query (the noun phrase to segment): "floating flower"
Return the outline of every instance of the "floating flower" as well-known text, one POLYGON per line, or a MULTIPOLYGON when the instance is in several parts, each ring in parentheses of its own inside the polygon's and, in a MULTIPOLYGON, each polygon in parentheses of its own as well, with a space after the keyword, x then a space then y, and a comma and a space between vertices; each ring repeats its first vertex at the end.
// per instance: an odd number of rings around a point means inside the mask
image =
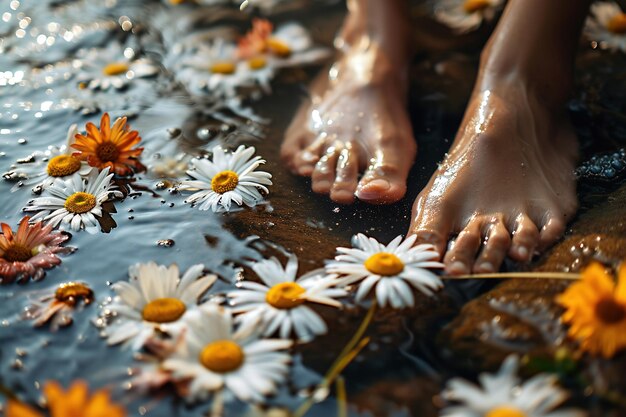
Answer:
POLYGON ((250 266, 264 284, 247 281, 240 281, 237 285, 244 289, 234 291, 227 294, 231 298, 232 310, 237 315, 235 321, 240 324, 240 330, 244 332, 260 329, 264 336, 270 336, 279 331, 280 337, 285 339, 290 337, 293 330, 298 339, 304 342, 312 340, 315 336, 327 333, 327 326, 320 316, 305 303, 317 303, 341 308, 341 303, 334 299, 348 294, 344 289, 333 288, 335 283, 333 279, 320 277, 314 273, 296 279, 298 264, 296 255, 290 255, 286 267, 282 267, 281 263, 274 257, 254 263, 250 266))
POLYGON ((519 364, 518 356, 512 355, 506 358, 497 374, 481 374, 479 378, 481 386, 479 387, 461 378, 455 378, 449 381, 446 389, 442 394, 444 399, 460 403, 449 407, 442 410, 440 417, 582 417, 587 414, 573 409, 560 410, 553 413, 554 409, 567 399, 568 393, 557 385, 557 375, 541 374, 536 375, 526 382, 522 383, 517 375, 519 364))
POLYGON ((169 358, 163 362, 163 368, 172 371, 174 378, 190 381, 187 397, 191 400, 203 399, 226 387, 227 399, 233 395, 243 401, 262 402, 266 396, 275 392, 278 385, 283 383, 288 372, 289 354, 285 352, 292 344, 290 340, 270 339, 259 339, 252 335, 247 335, 242 332, 233 333, 233 321, 230 311, 212 304, 205 304, 187 319, 188 333, 184 344, 169 358))
POLYGON ((201 94, 207 92, 226 97, 235 97, 241 88, 254 86, 254 80, 244 69, 246 64, 239 60, 236 53, 238 49, 234 43, 229 43, 220 38, 208 44, 202 43, 194 45, 189 56, 176 57, 172 65, 175 69, 176 76, 193 94, 201 94))
POLYGON ((561 319, 570 324, 569 335, 580 342, 583 350, 595 355, 601 355, 606 358, 612 357, 616 352, 626 348, 626 265, 622 265, 619 270, 617 285, 600 264, 594 263, 582 271, 582 277, 580 281, 573 284, 556 299, 566 310, 561 319))
POLYGON ((54 417, 67 417, 71 416, 94 417, 99 417, 103 416, 112 417, 126 417, 126 410, 121 406, 111 402, 108 392, 105 390, 99 390, 89 396, 87 383, 83 381, 75 381, 66 392, 56 381, 45 382, 43 390, 46 401, 46 406, 48 413, 42 412, 24 403, 9 399, 6 410, 6 417, 43 417, 47 415, 54 417))
POLYGON ((373 238, 369 238, 361 233, 353 237, 353 248, 337 248, 338 255, 326 265, 326 272, 340 276, 338 281, 339 285, 348 285, 362 280, 356 294, 356 301, 362 301, 374 287, 379 305, 384 306, 388 304, 394 308, 401 308, 414 306, 414 297, 410 286, 429 296, 433 295, 433 291, 440 289, 443 285, 438 276, 428 269, 433 268, 442 268, 443 264, 436 261, 440 257, 433 246, 429 244, 423 244, 412 247, 416 239, 415 234, 402 241, 402 236, 398 236, 386 246, 380 243, 373 238))
POLYGON ((253 156, 256 148, 241 145, 232 153, 228 153, 219 145, 212 149, 213 160, 201 159, 192 159, 191 164, 193 169, 186 172, 195 180, 187 180, 182 182, 179 188, 183 190, 198 191, 184 201, 193 205, 198 204, 199 210, 208 210, 209 208, 215 212, 230 211, 231 201, 240 206, 244 204, 250 207, 254 206, 264 199, 259 190, 269 193, 266 185, 271 185, 271 174, 263 171, 254 171, 266 161, 259 156, 253 156))
POLYGON ((53 225, 44 225, 40 222, 29 224, 30 217, 26 216, 20 221, 18 231, 14 234, 10 226, 5 223, 0 223, 2 231, 0 238, 0 283, 8 283, 16 280, 21 281, 29 279, 40 280, 45 276, 45 269, 49 269, 61 263, 57 255, 71 253, 74 249, 60 245, 69 239, 69 235, 52 231, 53 225))
POLYGON ((209 289, 216 279, 216 275, 204 275, 204 265, 200 264, 190 267, 180 279, 178 266, 174 264, 168 267, 151 262, 146 264, 137 264, 129 268, 129 282, 122 281, 115 283, 112 287, 117 295, 111 304, 106 306, 105 313, 112 312, 114 316, 112 321, 107 324, 107 342, 111 345, 122 343, 133 339, 133 349, 140 349, 156 331, 177 334, 184 326, 182 319, 197 306, 202 295, 209 289))
POLYGON ((586 22, 584 31, 586 38, 599 43, 601 49, 620 50, 626 53, 626 15, 618 4, 614 2, 594 2, 591 6, 591 13, 586 22))
POLYGON ((258 82, 267 87, 276 69, 316 63, 328 56, 328 50, 321 48, 314 48, 312 39, 307 30, 302 26, 294 22, 283 24, 275 30, 272 24, 266 19, 254 18, 252 24, 252 28, 238 43, 238 56, 245 61, 247 73, 258 82))
POLYGON ((38 193, 52 185, 57 178, 66 179, 75 173, 79 173, 83 177, 87 176, 92 169, 88 164, 72 155, 71 145, 74 143, 74 137, 77 133, 76 125, 72 124, 68 130, 66 143, 60 146, 49 146, 45 152, 36 152, 27 158, 18 161, 18 165, 14 166, 12 170, 4 174, 4 178, 10 180, 20 180, 12 187, 11 191, 13 192, 25 185, 33 185, 33 192, 38 193))
POLYGON ((440 21, 459 33, 465 33, 478 28, 484 21, 492 20, 503 3, 503 0, 440 0, 435 3, 434 16, 440 21))
POLYGON ((130 48, 123 49, 118 43, 112 43, 106 48, 95 48, 87 51, 86 53, 79 57, 82 64, 78 77, 79 85, 91 89, 107 90, 112 87, 119 90, 124 88, 135 79, 150 77, 156 75, 159 71, 159 67, 147 58, 135 58, 135 52, 130 48))
POLYGON ((101 204, 114 198, 122 197, 122 194, 111 181, 114 174, 109 174, 109 167, 99 172, 93 169, 85 180, 79 174, 75 174, 66 180, 56 180, 54 184, 46 190, 51 195, 34 198, 24 210, 38 212, 33 216, 32 221, 42 220, 53 227, 69 228, 74 231, 85 230, 90 233, 97 233, 99 224, 96 217, 101 217, 103 213, 101 204))
POLYGON ((26 317, 33 320, 35 326, 41 326, 49 322, 53 330, 70 325, 73 321, 72 316, 73 311, 82 304, 87 305, 91 303, 94 299, 94 294, 87 284, 78 282, 69 282, 58 285, 52 292, 48 291, 39 300, 35 300, 31 305, 27 307, 26 317))
POLYGON ((138 159, 144 148, 132 148, 141 141, 138 131, 129 130, 126 117, 118 118, 111 128, 109 114, 104 113, 101 119, 100 129, 90 122, 86 124, 87 135, 76 134, 76 141, 71 147, 77 150, 73 155, 82 160, 86 160, 90 166, 95 167, 101 170, 107 167, 115 174, 121 176, 127 176, 135 172, 145 169, 138 159))

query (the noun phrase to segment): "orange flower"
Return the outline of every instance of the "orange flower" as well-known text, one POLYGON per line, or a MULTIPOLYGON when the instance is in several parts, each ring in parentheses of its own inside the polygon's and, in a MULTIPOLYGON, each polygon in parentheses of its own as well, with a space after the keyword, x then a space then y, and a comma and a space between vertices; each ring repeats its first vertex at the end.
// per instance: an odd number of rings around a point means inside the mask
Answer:
POLYGON ((579 341, 582 349, 594 355, 601 355, 606 358, 610 358, 620 350, 626 348, 626 264, 622 264, 619 270, 617 285, 601 264, 594 263, 582 271, 582 276, 580 281, 573 284, 556 299, 566 310, 561 318, 570 325, 569 336, 579 341))
POLYGON ((273 30, 273 25, 267 19, 254 18, 252 21, 252 28, 248 33, 239 40, 238 47, 238 53, 241 58, 250 58, 266 51, 266 42, 273 30))
MULTIPOLYGON (((106 390, 99 390, 89 397, 87 384, 83 381, 75 381, 67 391, 63 390, 58 383, 54 381, 49 381, 44 387, 44 394, 47 400, 47 408, 51 417, 72 417, 76 416, 87 417, 126 417, 126 412, 124 408, 110 401, 109 395, 106 390)), ((6 411, 6 417, 43 417, 47 414, 45 414, 23 403, 13 400, 9 400, 6 411)))
POLYGON ((75 143, 70 146, 79 151, 72 155, 82 160, 86 160, 90 166, 96 167, 100 170, 109 167, 111 171, 120 176, 127 176, 146 168, 137 160, 144 148, 131 148, 141 141, 138 131, 132 131, 126 123, 127 117, 118 118, 111 128, 108 112, 103 114, 99 129, 91 122, 86 124, 87 135, 77 134, 75 143))

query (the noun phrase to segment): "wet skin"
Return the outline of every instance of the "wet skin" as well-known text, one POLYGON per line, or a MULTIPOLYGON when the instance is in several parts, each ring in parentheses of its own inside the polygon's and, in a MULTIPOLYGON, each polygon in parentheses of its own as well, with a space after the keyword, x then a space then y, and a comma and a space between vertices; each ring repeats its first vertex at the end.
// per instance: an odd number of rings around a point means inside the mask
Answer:
POLYGON ((281 157, 295 174, 312 177, 312 188, 315 192, 329 195, 332 200, 345 204, 353 202, 355 197, 370 203, 392 203, 403 197, 406 191, 406 179, 415 157, 416 147, 406 106, 408 65, 410 56, 408 27, 400 23, 391 27, 388 22, 403 22, 406 15, 401 11, 402 0, 393 0, 384 2, 363 0, 349 3, 351 9, 338 41, 338 59, 328 73, 323 73, 314 81, 311 91, 311 101, 301 108, 287 131, 281 150, 281 157))
MULTIPOLYGON (((496 272, 507 255, 524 263, 560 238, 577 207, 574 172, 577 155, 577 141, 564 110, 571 86, 576 43, 588 6, 588 0, 510 0, 496 29, 482 54, 478 78, 463 120, 449 153, 415 201, 409 233, 417 234, 420 241, 434 244, 443 255, 447 274, 496 272)), ((379 203, 396 201, 404 195, 406 176, 416 149, 405 110, 406 82, 390 82, 403 79, 404 67, 397 64, 408 61, 401 53, 410 49, 377 48, 377 42, 400 34, 383 30, 380 36, 360 36, 357 30, 351 32, 351 42, 336 64, 338 76, 326 83, 327 77, 318 79, 313 91, 318 93, 310 106, 302 109, 287 133, 282 154, 293 171, 301 175, 311 175, 313 191, 329 194, 334 201, 350 203, 355 195, 362 200, 379 203), (379 170, 368 168, 357 186, 358 172, 372 161, 379 162, 379 170), (364 123, 359 114, 370 115, 364 123), (397 52, 389 57, 388 50, 397 52)), ((385 22, 374 24, 367 20, 382 14, 355 13, 352 9, 344 27, 366 27, 381 32, 385 22)), ((373 0, 358 0, 356 11, 371 9, 373 0)))

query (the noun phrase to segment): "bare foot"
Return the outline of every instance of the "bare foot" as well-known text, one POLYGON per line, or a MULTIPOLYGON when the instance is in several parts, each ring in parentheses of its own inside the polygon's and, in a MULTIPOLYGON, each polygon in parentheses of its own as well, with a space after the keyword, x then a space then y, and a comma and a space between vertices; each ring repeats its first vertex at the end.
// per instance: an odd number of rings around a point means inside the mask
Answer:
MULTIPOLYGON (((368 203, 392 203, 403 197, 406 191, 406 178, 415 156, 416 146, 406 108, 407 72, 410 54, 406 44, 406 30, 393 26, 394 20, 385 19, 375 37, 365 33, 364 25, 357 21, 368 13, 352 12, 345 24, 341 55, 328 74, 321 74, 312 86, 311 102, 301 108, 286 133, 281 152, 282 159, 295 174, 312 177, 312 190, 318 193, 329 194, 333 201, 346 204, 353 202, 355 196, 368 203)), ((390 8, 393 2, 375 2, 368 10, 371 15, 373 7, 390 8)), ((386 9, 384 13, 396 13, 386 9)))
POLYGON ((492 84, 492 88, 478 90, 471 99, 460 129, 448 155, 415 201, 410 231, 419 235, 421 240, 434 243, 443 254, 450 236, 459 234, 444 257, 447 273, 454 274, 497 272, 506 254, 518 261, 529 261, 535 251, 544 249, 561 237, 568 221, 575 213, 577 205, 573 172, 577 155, 577 139, 563 111, 554 111, 517 78, 492 84))

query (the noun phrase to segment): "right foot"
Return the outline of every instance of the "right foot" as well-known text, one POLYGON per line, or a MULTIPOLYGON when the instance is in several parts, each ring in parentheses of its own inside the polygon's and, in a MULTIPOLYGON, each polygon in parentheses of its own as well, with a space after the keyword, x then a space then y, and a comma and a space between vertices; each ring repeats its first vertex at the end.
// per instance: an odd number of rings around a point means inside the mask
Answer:
MULTIPOLYGON (((333 201, 344 204, 352 203, 355 197, 370 203, 392 203, 402 198, 406 190, 406 179, 416 154, 416 145, 406 107, 408 53, 400 52, 401 46, 397 46, 390 51, 383 43, 393 44, 393 36, 404 36, 401 30, 396 30, 381 42, 366 35, 346 36, 347 44, 340 58, 332 67, 329 74, 321 74, 312 86, 311 103, 302 107, 287 131, 281 149, 281 156, 293 173, 312 177, 312 188, 315 193, 329 194, 333 201)), ((348 20, 346 28, 360 25, 350 25, 348 20)))

